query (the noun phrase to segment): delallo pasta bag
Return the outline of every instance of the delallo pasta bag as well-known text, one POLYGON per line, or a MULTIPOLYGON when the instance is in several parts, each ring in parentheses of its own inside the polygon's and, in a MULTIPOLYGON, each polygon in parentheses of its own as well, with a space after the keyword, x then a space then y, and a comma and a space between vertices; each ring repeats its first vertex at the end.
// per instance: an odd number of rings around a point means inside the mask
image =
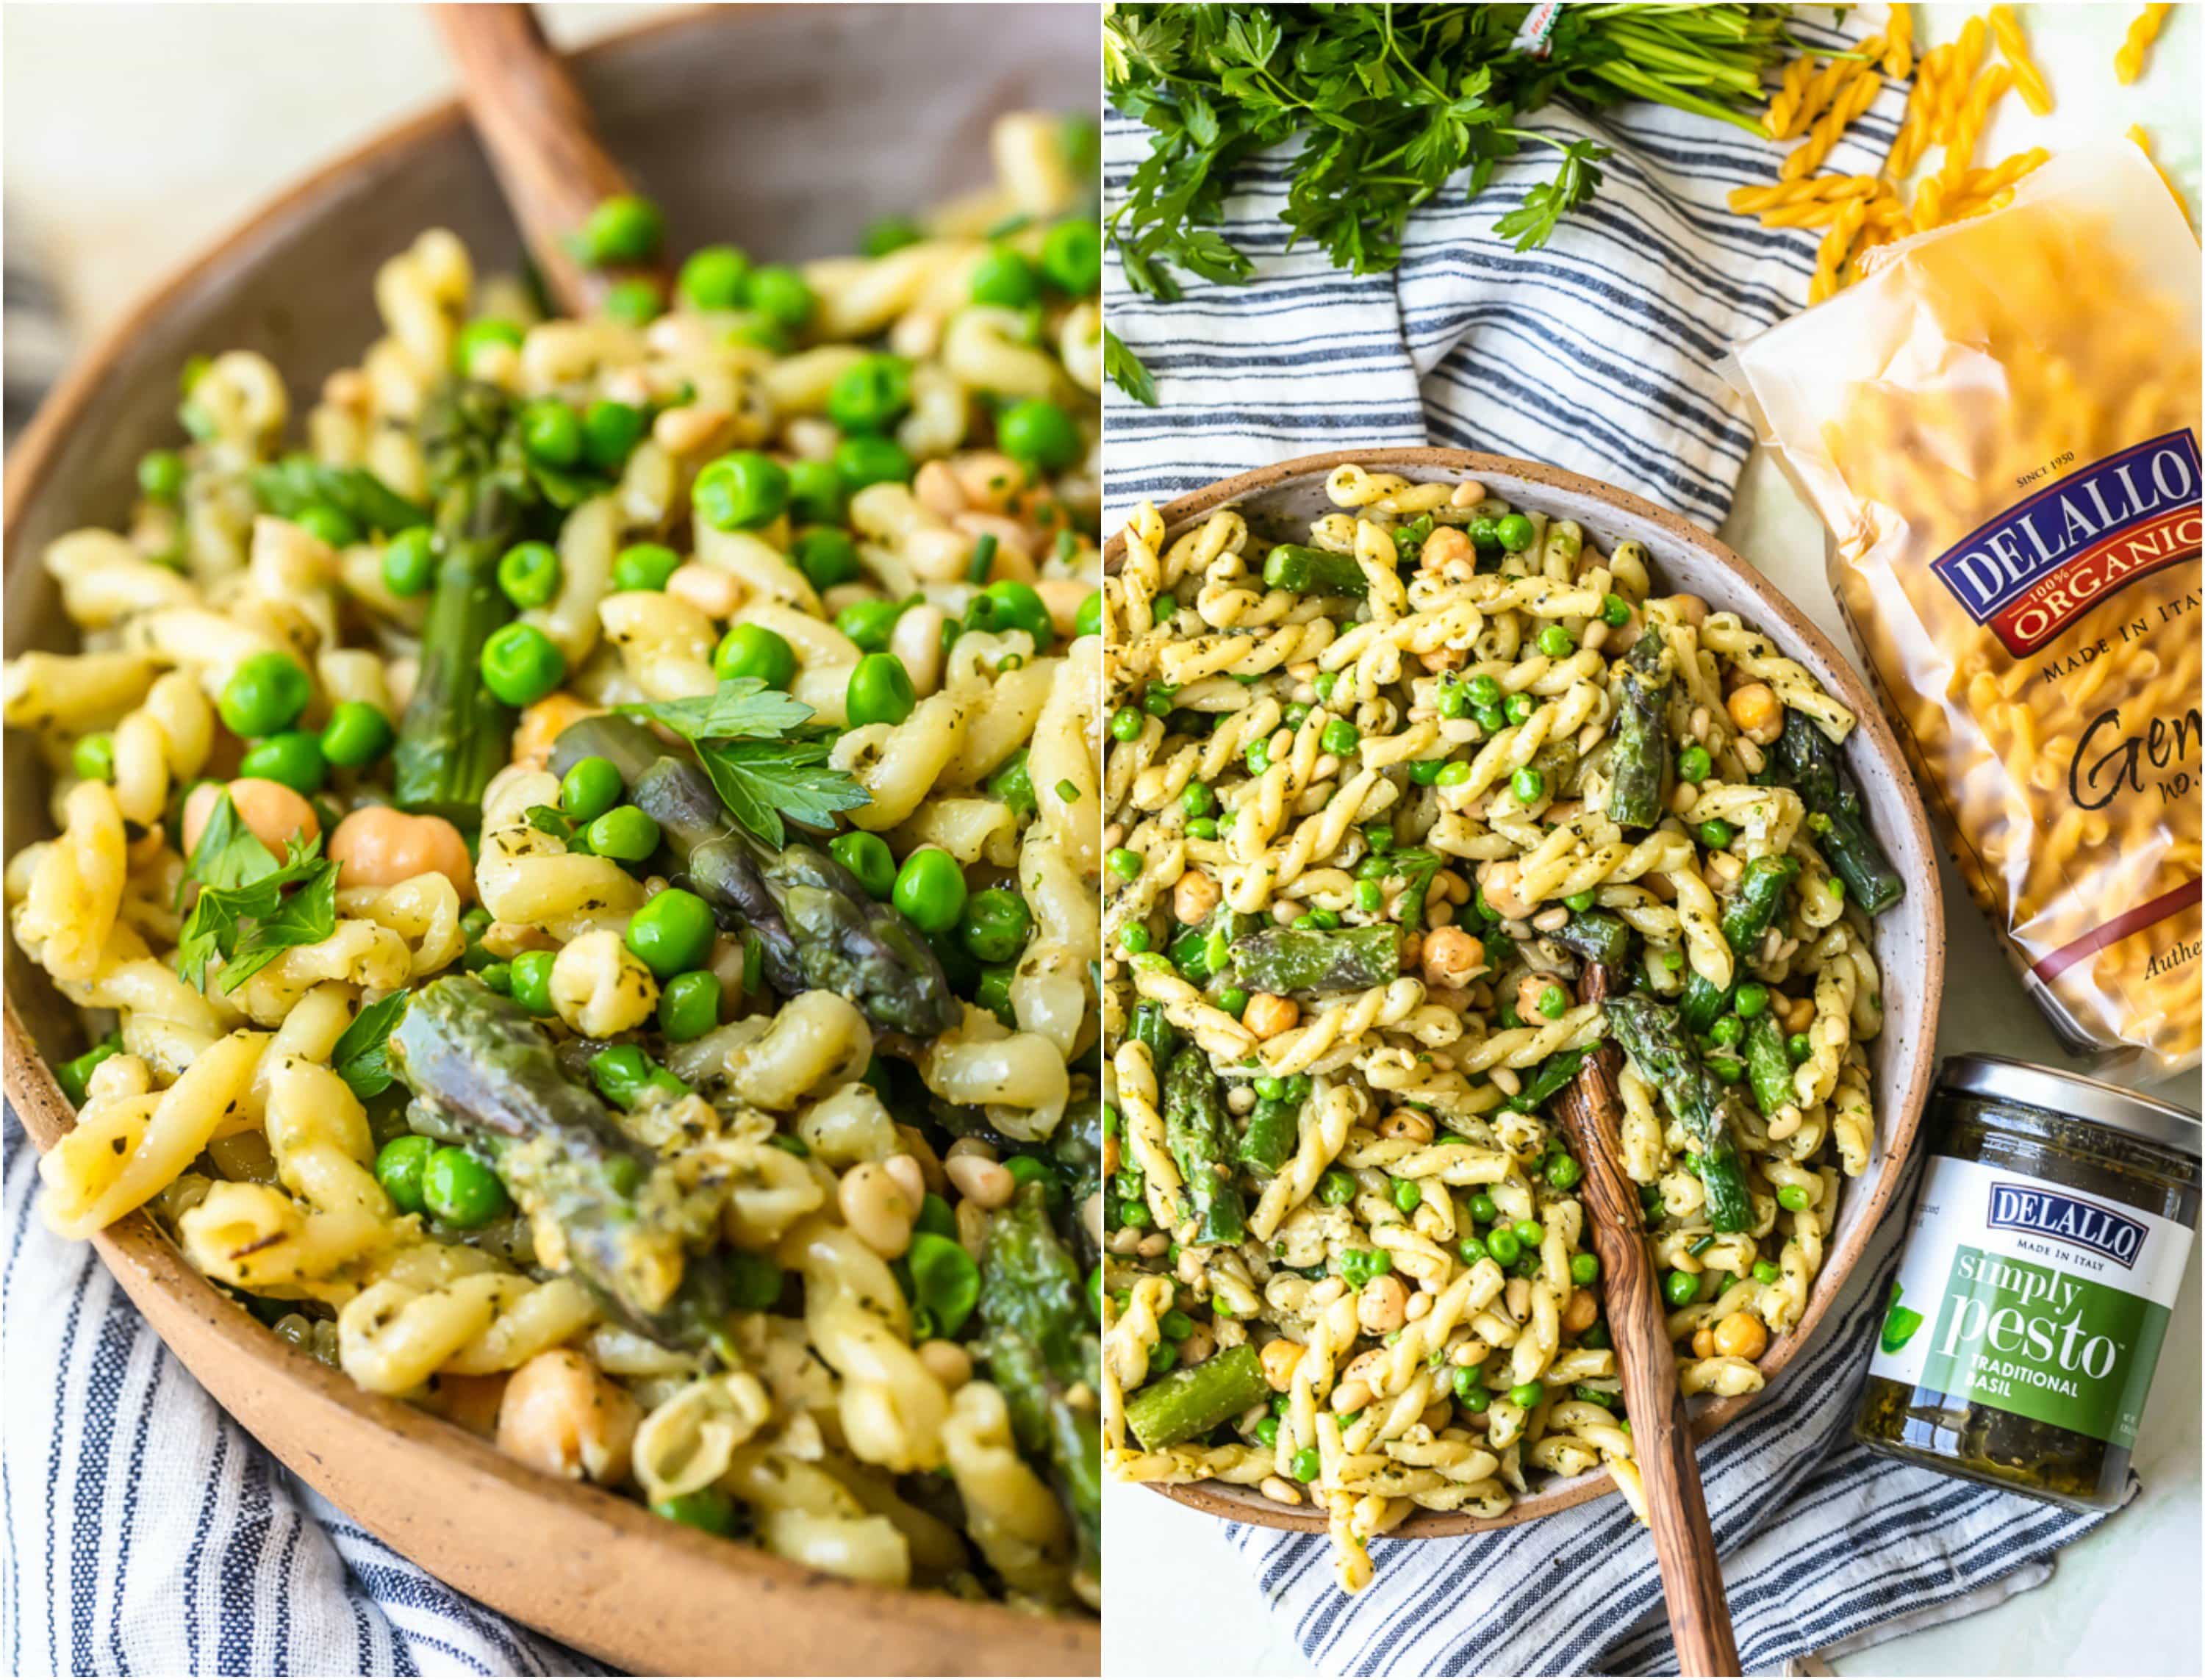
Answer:
POLYGON ((1873 271, 1847 290, 1741 347, 1735 374, 1791 475, 1829 526, 1831 582, 1963 873, 2041 1007, 2074 1050, 2151 1076, 2196 1065, 2200 1042, 2200 449, 2199 246, 2168 190, 2142 151, 2126 144, 2064 155, 2023 181, 2008 205, 1890 247, 1873 271))

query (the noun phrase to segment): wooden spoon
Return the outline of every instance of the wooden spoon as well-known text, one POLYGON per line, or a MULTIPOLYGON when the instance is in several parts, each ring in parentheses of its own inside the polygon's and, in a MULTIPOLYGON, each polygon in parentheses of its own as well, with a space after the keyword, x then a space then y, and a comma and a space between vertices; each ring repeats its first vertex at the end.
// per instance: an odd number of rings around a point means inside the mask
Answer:
MULTIPOLYGON (((1680 1675, 1737 1676, 1739 1662, 1682 1393, 1636 1188, 1621 1169, 1616 1049, 1604 1042, 1589 1054, 1556 1104, 1583 1169, 1582 1202, 1590 1214, 1592 1239, 1602 1268, 1607 1317, 1617 1356, 1680 1675)), ((1587 963, 1579 988, 1581 1001, 1597 1002, 1606 996, 1608 976, 1600 964, 1587 963)))
POLYGON ((607 151, 586 101, 528 4, 436 4, 429 7, 460 78, 463 99, 550 295, 564 312, 578 316, 590 312, 617 280, 641 276, 655 280, 664 294, 669 273, 657 265, 595 270, 578 263, 567 244, 601 201, 635 189, 607 151))

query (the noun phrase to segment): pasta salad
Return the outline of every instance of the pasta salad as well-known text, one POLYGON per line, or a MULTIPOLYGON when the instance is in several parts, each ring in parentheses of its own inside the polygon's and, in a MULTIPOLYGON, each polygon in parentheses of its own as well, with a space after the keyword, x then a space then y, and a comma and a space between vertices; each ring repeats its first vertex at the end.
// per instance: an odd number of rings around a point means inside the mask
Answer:
POLYGON ((1686 1393, 1752 1392, 1769 1342, 1800 1321, 1845 1180, 1867 1168, 1875 1131, 1864 1045, 1881 1027, 1869 919, 1902 893, 1839 760, 1855 719, 1758 632, 1691 596, 1662 591, 1638 543, 1601 552, 1578 524, 1510 507, 1476 483, 1420 483, 1346 464, 1328 480, 1332 512, 1281 542, 1228 507, 1173 539, 1150 506, 1126 530, 1122 569, 1106 581, 1105 1077, 1105 1464, 1125 1480, 1233 1481, 1326 1516, 1347 1591, 1370 1579, 1367 1542, 1421 1508, 1498 1515, 1538 1479, 1606 1469, 1643 1510, 1574 1159, 1548 1106, 1603 1039, 1622 1045, 1622 1165, 1640 1190, 1686 1393), (1606 1005, 1579 998, 1595 969, 1606 977, 1606 1005))
MULTIPOLYGON (((95 1048, 56 1068, 78 1121, 41 1164, 45 1218, 74 1237, 146 1209, 199 1269, 281 1335, 375 1392, 413 1399, 544 1471, 629 1492, 666 1517, 844 1576, 1079 1612, 1099 1603, 1097 924, 1100 858, 1099 240, 1081 127, 1037 114, 998 122, 992 192, 869 234, 867 255, 787 268, 719 246, 691 256, 671 296, 624 281, 588 318, 543 318, 518 286, 483 280, 450 233, 426 232, 374 276, 385 335, 322 388, 291 450, 292 393, 263 356, 231 351, 185 370, 182 448, 146 456, 129 527, 76 531, 45 551, 81 650, 27 654, 7 668, 5 721, 51 767, 56 839, 21 850, 5 873, 13 936, 86 1018, 95 1048)), ((655 208, 629 198, 599 205, 579 246, 604 267, 648 260, 663 236, 655 208)))

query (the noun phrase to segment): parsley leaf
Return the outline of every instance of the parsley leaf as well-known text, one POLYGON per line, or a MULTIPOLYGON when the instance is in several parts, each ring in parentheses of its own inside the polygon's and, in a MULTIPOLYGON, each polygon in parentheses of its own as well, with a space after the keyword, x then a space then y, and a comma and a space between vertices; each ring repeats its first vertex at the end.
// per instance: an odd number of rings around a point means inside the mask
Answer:
POLYGON ((1103 335, 1106 377, 1127 395, 1146 407, 1156 407, 1158 399, 1153 377, 1140 359, 1114 332, 1105 327, 1103 335))
POLYGON ((181 908, 184 892, 191 882, 219 888, 231 888, 274 872, 277 867, 276 859, 243 822, 226 792, 211 815, 179 886, 177 903, 181 908))
POLYGON ((186 871, 186 887, 196 882, 200 891, 180 931, 175 965, 181 977, 204 993, 208 970, 217 956, 223 959, 223 990, 231 992, 288 949, 327 939, 335 930, 336 863, 320 857, 320 836, 302 844, 294 836, 282 864, 242 822, 226 793, 218 802, 186 871))
POLYGON ((1610 156, 1610 148, 1585 140, 1565 145, 1561 165, 1553 180, 1530 187, 1522 205, 1497 219, 1493 229, 1497 236, 1513 240, 1519 252, 1544 245, 1551 236, 1561 215, 1591 199, 1602 177, 1597 162, 1610 156))
POLYGON ((625 704, 618 710, 661 725, 691 743, 702 766, 736 822, 776 848, 786 843, 784 817, 806 828, 832 828, 837 813, 865 805, 871 796, 848 774, 829 764, 829 741, 824 736, 797 734, 813 715, 811 708, 754 677, 724 679, 714 694, 664 702, 625 704))
POLYGON ((410 992, 401 989, 362 1008, 338 1039, 331 1054, 331 1066, 362 1101, 381 1094, 395 1081, 387 1062, 387 1044, 409 999, 410 992))
POLYGON ((689 742, 716 739, 776 739, 803 726, 814 715, 811 708, 781 690, 769 689, 759 678, 745 677, 723 680, 713 694, 662 702, 627 703, 617 708, 621 713, 660 724, 689 742))

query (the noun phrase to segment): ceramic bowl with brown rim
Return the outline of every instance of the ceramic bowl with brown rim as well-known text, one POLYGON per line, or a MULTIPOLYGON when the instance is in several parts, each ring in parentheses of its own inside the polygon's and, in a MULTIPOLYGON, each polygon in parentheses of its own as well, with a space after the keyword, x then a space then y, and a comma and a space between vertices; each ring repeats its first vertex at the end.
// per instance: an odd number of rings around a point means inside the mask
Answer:
MULTIPOLYGON (((1099 1671, 1098 1624, 845 1582, 660 1519, 631 1500, 532 1471, 459 1428, 397 1401, 359 1392, 344 1376, 284 1345, 192 1270, 144 1214, 135 1214, 95 1239, 104 1261, 156 1330, 213 1397, 294 1472, 404 1555, 497 1610, 626 1669, 661 1673, 1093 1674, 1099 1671)), ((731 240, 774 261, 851 251, 866 223, 984 183, 991 118, 1014 108, 1094 111, 1097 90, 1094 14, 1080 7, 750 6, 680 15, 585 49, 574 62, 612 151, 663 207, 678 240, 731 240)), ((297 395, 353 360, 380 330, 371 294, 375 266, 431 225, 458 232, 485 272, 514 268, 520 247, 488 167, 455 105, 445 104, 315 172, 162 284, 78 364, 9 460, 5 489, 6 653, 73 646, 75 637, 38 555, 65 531, 127 520, 138 455, 174 441, 175 371, 189 354, 242 347, 269 355, 297 395)), ((42 1149, 74 1122, 47 1065, 85 1048, 83 1027, 41 971, 5 945, 6 1095, 42 1149)), ((6 756, 5 832, 9 852, 51 833, 39 755, 12 740, 6 756)))
MULTIPOLYGON (((1905 896, 1873 923, 1885 1012, 1882 1033, 1867 1045, 1877 1125, 1869 1168, 1844 1186, 1837 1220, 1802 1319, 1792 1331, 1774 1339, 1758 1365, 1771 1381, 1804 1351, 1841 1291, 1876 1226, 1891 1210, 1929 1088, 1944 962, 1945 927, 1928 821, 1898 742, 1864 683, 1825 637, 1750 566, 1701 528, 1633 495, 1571 472, 1512 458, 1441 448, 1345 450, 1299 458, 1229 478, 1174 501, 1160 510, 1170 541, 1227 505, 1239 508, 1256 526, 1299 530, 1335 509, 1325 489, 1331 471, 1347 462, 1420 482, 1475 480, 1512 506, 1576 522, 1606 551, 1624 540, 1643 544, 1661 591, 1694 594, 1766 634, 1858 719, 1844 751, 1876 834, 1908 887, 1905 896)), ((1434 1540, 1524 1523, 1617 1491, 1606 1470, 1548 1481, 1495 1518, 1419 1510, 1388 1537, 1434 1540)), ((1270 1529, 1324 1532, 1323 1514, 1281 1505, 1252 1490, 1213 1481, 1156 1487, 1156 1492, 1215 1516, 1270 1529)), ((1753 1404, 1756 1396, 1701 1397, 1689 1403, 1694 1434, 1703 1439, 1753 1404)), ((1120 535, 1106 547, 1105 565, 1114 571, 1124 547, 1120 535)))

